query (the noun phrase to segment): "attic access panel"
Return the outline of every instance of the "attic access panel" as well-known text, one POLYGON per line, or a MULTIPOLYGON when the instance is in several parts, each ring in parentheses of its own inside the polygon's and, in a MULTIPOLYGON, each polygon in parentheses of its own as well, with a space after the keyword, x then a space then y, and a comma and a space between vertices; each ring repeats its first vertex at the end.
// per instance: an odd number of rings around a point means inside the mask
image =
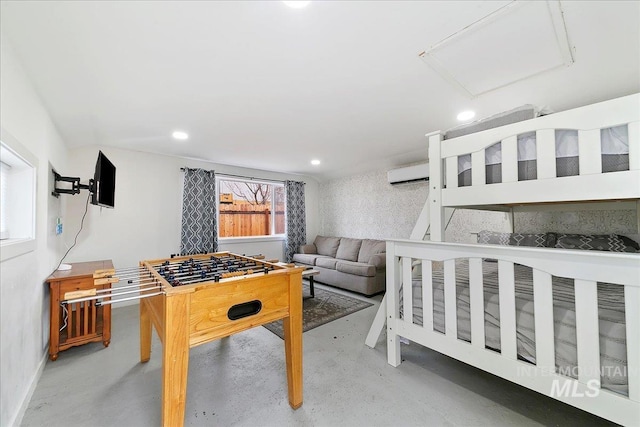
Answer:
POLYGON ((467 95, 473 97, 562 66, 570 66, 573 60, 561 8, 559 1, 541 1, 521 2, 512 2, 470 25, 442 40, 420 55, 422 59, 451 84, 462 90, 467 95))

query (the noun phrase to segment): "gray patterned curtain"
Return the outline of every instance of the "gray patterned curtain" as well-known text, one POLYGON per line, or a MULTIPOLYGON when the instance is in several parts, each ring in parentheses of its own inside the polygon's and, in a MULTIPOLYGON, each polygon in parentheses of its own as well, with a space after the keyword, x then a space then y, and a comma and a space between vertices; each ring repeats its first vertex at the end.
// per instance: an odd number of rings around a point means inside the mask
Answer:
POLYGON ((286 243, 286 248, 285 253, 287 262, 291 262, 294 254, 298 252, 300 246, 306 244, 305 194, 303 182, 291 181, 285 181, 286 201, 286 222, 287 226, 286 243))
POLYGON ((208 171, 201 169, 194 169, 184 168, 184 184, 182 218, 181 245, 181 254, 185 255, 199 253, 216 252, 218 247, 216 201, 215 175, 214 171, 208 171))

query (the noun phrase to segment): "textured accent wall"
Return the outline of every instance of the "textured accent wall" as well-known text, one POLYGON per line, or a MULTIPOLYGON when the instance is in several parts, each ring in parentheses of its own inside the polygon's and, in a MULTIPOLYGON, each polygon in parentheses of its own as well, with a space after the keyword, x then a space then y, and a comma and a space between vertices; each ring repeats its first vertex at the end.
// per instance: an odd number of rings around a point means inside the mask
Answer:
MULTIPOLYGON (((429 185, 425 182, 392 186, 387 181, 386 170, 348 177, 322 183, 319 188, 320 234, 330 236, 383 239, 390 238, 408 238, 427 199, 429 185)), ((514 214, 514 225, 516 231, 525 233, 551 231, 560 231, 570 233, 607 233, 636 234, 636 212, 632 210, 590 210, 577 212, 523 212, 514 214)), ((444 236, 448 242, 475 243, 477 239, 476 233, 481 230, 510 232, 507 214, 500 212, 477 211, 458 209, 454 214, 444 236)), ((307 235, 308 242, 312 242, 315 236, 307 235)))
MULTIPOLYGON (((320 222, 320 230, 323 235, 377 239, 392 238, 408 238, 426 200, 428 189, 426 182, 393 186, 388 183, 385 171, 354 176, 322 183, 319 190, 320 222)), ((313 241, 315 236, 307 236, 309 241, 313 241)))
MULTIPOLYGON (((386 171, 353 176, 331 181, 321 184, 319 189, 320 223, 320 234, 331 236, 383 239, 390 238, 408 238, 427 199, 428 191, 428 182, 423 182, 391 186, 387 180, 386 171)), ((445 236, 448 241, 474 243, 477 237, 471 233, 484 229, 499 231, 509 231, 508 224, 504 213, 459 210, 454 213, 445 236)), ((316 236, 307 236, 309 241, 313 241, 316 236)))

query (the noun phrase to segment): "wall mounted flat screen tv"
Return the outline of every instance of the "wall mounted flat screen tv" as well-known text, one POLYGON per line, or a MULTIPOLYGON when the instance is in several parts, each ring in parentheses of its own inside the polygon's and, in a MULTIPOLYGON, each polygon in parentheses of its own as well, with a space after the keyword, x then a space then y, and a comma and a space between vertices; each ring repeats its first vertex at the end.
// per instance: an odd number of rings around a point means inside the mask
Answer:
POLYGON ((103 207, 114 208, 115 196, 116 169, 112 162, 100 151, 98 157, 96 164, 94 176, 93 189, 91 203, 103 207))

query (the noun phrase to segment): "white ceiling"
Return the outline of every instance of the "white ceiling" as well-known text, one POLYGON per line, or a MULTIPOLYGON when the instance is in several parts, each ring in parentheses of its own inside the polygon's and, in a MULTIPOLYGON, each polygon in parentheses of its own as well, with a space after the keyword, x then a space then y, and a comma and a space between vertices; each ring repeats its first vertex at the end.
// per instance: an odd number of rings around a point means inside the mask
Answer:
MULTIPOLYGON (((69 147, 98 144, 210 160, 214 162, 268 170, 311 175, 323 180, 374 170, 386 169, 427 159, 426 132, 456 126, 456 113, 472 108, 480 118, 529 103, 559 111, 640 91, 640 1, 566 1, 561 3, 574 62, 481 95, 472 99, 440 76, 418 54, 510 2, 468 1, 385 2, 381 1, 313 1, 306 9, 290 9, 279 1, 180 2, 160 1, 113 2, 77 1, 12 2, 1 1, 1 31, 10 42, 69 147), (189 132, 189 141, 177 142, 169 135, 177 128, 189 132), (321 166, 309 165, 313 157, 322 160, 321 166)), ((475 62, 494 47, 478 45, 475 62)), ((526 57, 527 52, 512 46, 510 50, 526 57)), ((504 40, 516 39, 515 34, 504 34, 504 40)), ((506 72, 496 67, 495 74, 506 72)))

